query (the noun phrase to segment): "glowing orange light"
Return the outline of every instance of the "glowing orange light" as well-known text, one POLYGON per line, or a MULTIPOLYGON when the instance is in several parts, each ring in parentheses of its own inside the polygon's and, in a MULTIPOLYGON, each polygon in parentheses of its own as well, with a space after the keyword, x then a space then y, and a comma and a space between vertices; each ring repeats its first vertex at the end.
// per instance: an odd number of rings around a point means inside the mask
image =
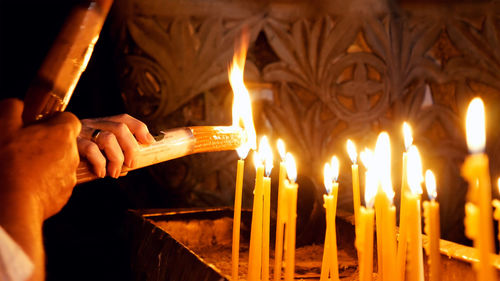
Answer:
POLYGON ((431 170, 426 170, 425 175, 425 182, 428 195, 430 199, 436 199, 437 197, 436 180, 434 174, 431 170))
POLYGON ((356 164, 357 160, 357 153, 355 145, 349 138, 347 141, 347 148, 348 154, 350 158, 352 163, 355 164, 356 164))
POLYGON ((485 143, 485 115, 484 104, 481 98, 474 98, 470 103, 467 111, 466 122, 466 132, 468 148, 471 153, 480 153, 484 151, 485 143))
POLYGON ((233 90, 234 97, 233 102, 232 112, 233 126, 243 127, 248 141, 241 146, 247 146, 242 150, 245 151, 249 149, 256 149, 257 144, 250 97, 249 93, 244 84, 243 77, 243 71, 244 69, 249 40, 247 32, 243 32, 241 43, 233 58, 233 61, 229 70, 229 78, 230 84, 233 90))

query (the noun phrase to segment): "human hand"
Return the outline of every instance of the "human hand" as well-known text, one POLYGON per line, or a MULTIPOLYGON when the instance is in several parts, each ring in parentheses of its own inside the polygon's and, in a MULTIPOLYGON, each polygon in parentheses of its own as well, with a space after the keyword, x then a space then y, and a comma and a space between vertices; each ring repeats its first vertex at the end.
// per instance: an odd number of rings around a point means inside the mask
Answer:
POLYGON ((134 118, 127 114, 91 119, 82 119, 82 129, 78 141, 78 148, 80 155, 88 160, 91 164, 96 175, 102 178, 107 174, 114 178, 118 178, 124 165, 130 168, 134 166, 134 160, 139 148, 139 143, 144 144, 150 144, 155 141, 153 137, 149 132, 147 126, 142 122, 134 118), (96 129, 98 132, 96 137, 96 129))
POLYGON ((22 118, 23 102, 15 99, 0 100, 0 153, 0 177, 3 182, 0 192, 8 204, 27 204, 27 202, 37 202, 44 220, 60 211, 69 198, 76 183, 76 171, 79 161, 79 156, 77 150, 76 140, 81 128, 79 120, 72 113, 58 113, 52 117, 33 125, 23 126, 22 118))

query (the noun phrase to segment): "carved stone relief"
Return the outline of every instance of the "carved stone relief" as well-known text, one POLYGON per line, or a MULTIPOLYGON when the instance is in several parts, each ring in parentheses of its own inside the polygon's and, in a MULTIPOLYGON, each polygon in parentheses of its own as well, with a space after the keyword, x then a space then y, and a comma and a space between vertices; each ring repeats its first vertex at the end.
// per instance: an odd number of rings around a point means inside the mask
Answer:
MULTIPOLYGON (((341 159, 340 193, 339 206, 352 210, 350 161, 344 148, 347 138, 353 139, 359 148, 373 147, 378 133, 382 130, 389 131, 392 143, 394 187, 398 195, 400 186, 402 141, 401 124, 407 120, 413 127, 415 141, 422 153, 425 167, 433 169, 437 176, 443 238, 462 240, 463 204, 467 186, 460 176, 460 166, 467 152, 465 144, 464 121, 466 106, 473 96, 479 95, 485 100, 488 114, 488 137, 487 152, 490 156, 492 176, 500 175, 499 111, 500 101, 500 7, 497 2, 428 4, 421 5, 368 0, 344 1, 267 1, 221 0, 211 1, 123 0, 116 3, 112 29, 117 42, 118 70, 121 76, 123 97, 130 112, 145 119, 154 130, 191 125, 213 125, 230 124, 232 94, 228 84, 227 69, 233 54, 233 45, 245 26, 250 30, 251 41, 244 78, 256 93, 263 89, 272 90, 272 95, 254 95, 255 120, 258 134, 268 134, 273 141, 281 137, 298 160, 300 192, 298 209, 302 211, 299 228, 314 227, 323 221, 321 202, 323 163, 335 154, 341 159)), ((186 190, 192 204, 231 205, 233 196, 236 153, 227 152, 190 156, 151 169, 151 173, 168 187, 186 190)), ((247 160, 244 199, 249 208, 253 186, 253 167, 247 160)), ((302 240, 311 239, 304 234, 302 240)))

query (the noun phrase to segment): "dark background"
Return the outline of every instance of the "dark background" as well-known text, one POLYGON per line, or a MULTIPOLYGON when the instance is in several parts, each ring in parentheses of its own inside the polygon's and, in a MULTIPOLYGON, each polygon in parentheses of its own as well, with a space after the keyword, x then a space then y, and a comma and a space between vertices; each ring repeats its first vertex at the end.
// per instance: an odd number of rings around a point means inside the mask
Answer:
MULTIPOLYGON (((73 195, 67 205, 60 213, 45 222, 44 231, 47 259, 47 280, 129 280, 129 257, 125 233, 123 229, 124 215, 128 208, 140 207, 123 186, 128 179, 140 177, 141 171, 137 171, 120 180, 105 179, 78 186, 74 189, 73 195)), ((0 1, 0 98, 13 97, 22 98, 73 6, 80 2, 73 0, 57 0, 53 1, 0 1)), ((106 23, 87 68, 83 74, 71 100, 67 110, 82 118, 113 115, 124 112, 113 70, 113 49, 108 36, 106 23)))

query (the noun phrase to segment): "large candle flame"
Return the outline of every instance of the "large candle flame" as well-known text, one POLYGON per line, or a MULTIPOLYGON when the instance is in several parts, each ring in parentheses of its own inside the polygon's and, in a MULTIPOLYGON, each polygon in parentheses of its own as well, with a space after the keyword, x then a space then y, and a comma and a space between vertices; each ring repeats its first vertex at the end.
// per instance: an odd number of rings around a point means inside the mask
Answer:
POLYGON ((248 91, 244 84, 243 73, 249 41, 248 33, 244 32, 239 46, 234 55, 232 63, 229 70, 229 79, 234 95, 232 112, 233 126, 242 127, 246 134, 247 142, 241 146, 248 146, 243 151, 250 149, 256 149, 257 144, 256 135, 253 119, 250 96, 248 91))
POLYGON ((377 192, 377 184, 378 184, 376 176, 371 170, 366 171, 365 184, 365 204, 367 208, 373 208, 374 203, 376 194, 377 192))
POLYGON ((265 169, 265 173, 267 177, 269 177, 271 173, 273 166, 273 155, 272 150, 267 137, 263 136, 260 141, 259 144, 259 155, 263 158, 265 169))
POLYGON ((347 148, 348 154, 350 158, 352 163, 355 164, 357 163, 357 153, 355 145, 349 138, 347 141, 347 148))
POLYGON ((425 182, 428 195, 431 200, 435 200, 437 197, 436 180, 434 174, 431 170, 427 169, 425 173, 425 182))
POLYGON ((373 166, 378 176, 383 190, 391 202, 394 197, 394 192, 392 187, 391 170, 391 153, 390 140, 389 136, 387 132, 381 132, 378 137, 375 150, 375 155, 376 165, 373 166))
POLYGON ((466 122, 466 133, 468 148, 471 153, 480 153, 484 151, 485 145, 485 111, 483 102, 481 98, 475 97, 470 103, 467 111, 466 122))
POLYGON ((333 181, 336 182, 338 179, 340 166, 338 158, 335 156, 333 156, 331 160, 331 164, 332 176, 333 181))
POLYGON ((328 194, 332 194, 331 193, 333 189, 333 180, 332 171, 331 167, 329 163, 325 163, 324 168, 324 185, 326 190, 328 194))
POLYGON ((410 126, 407 122, 404 122, 403 125, 403 132, 404 140, 405 150, 408 151, 413 142, 412 130, 410 126))
POLYGON ((408 150, 407 175, 407 179, 410 189, 413 194, 422 194, 422 189, 421 184, 423 180, 422 164, 419 152, 416 146, 412 145, 408 150))
POLYGON ((284 143, 282 139, 278 139, 277 142, 277 147, 279 155, 280 155, 281 161, 284 161, 286 156, 285 144, 284 143))
POLYGON ((297 171, 295 159, 291 153, 286 153, 285 160, 285 165, 287 172, 288 179, 293 183, 296 181, 297 177, 297 171))
POLYGON ((360 157, 361 161, 365 167, 367 169, 369 169, 371 167, 373 160, 373 151, 367 148, 365 148, 362 152, 361 150, 360 157))

